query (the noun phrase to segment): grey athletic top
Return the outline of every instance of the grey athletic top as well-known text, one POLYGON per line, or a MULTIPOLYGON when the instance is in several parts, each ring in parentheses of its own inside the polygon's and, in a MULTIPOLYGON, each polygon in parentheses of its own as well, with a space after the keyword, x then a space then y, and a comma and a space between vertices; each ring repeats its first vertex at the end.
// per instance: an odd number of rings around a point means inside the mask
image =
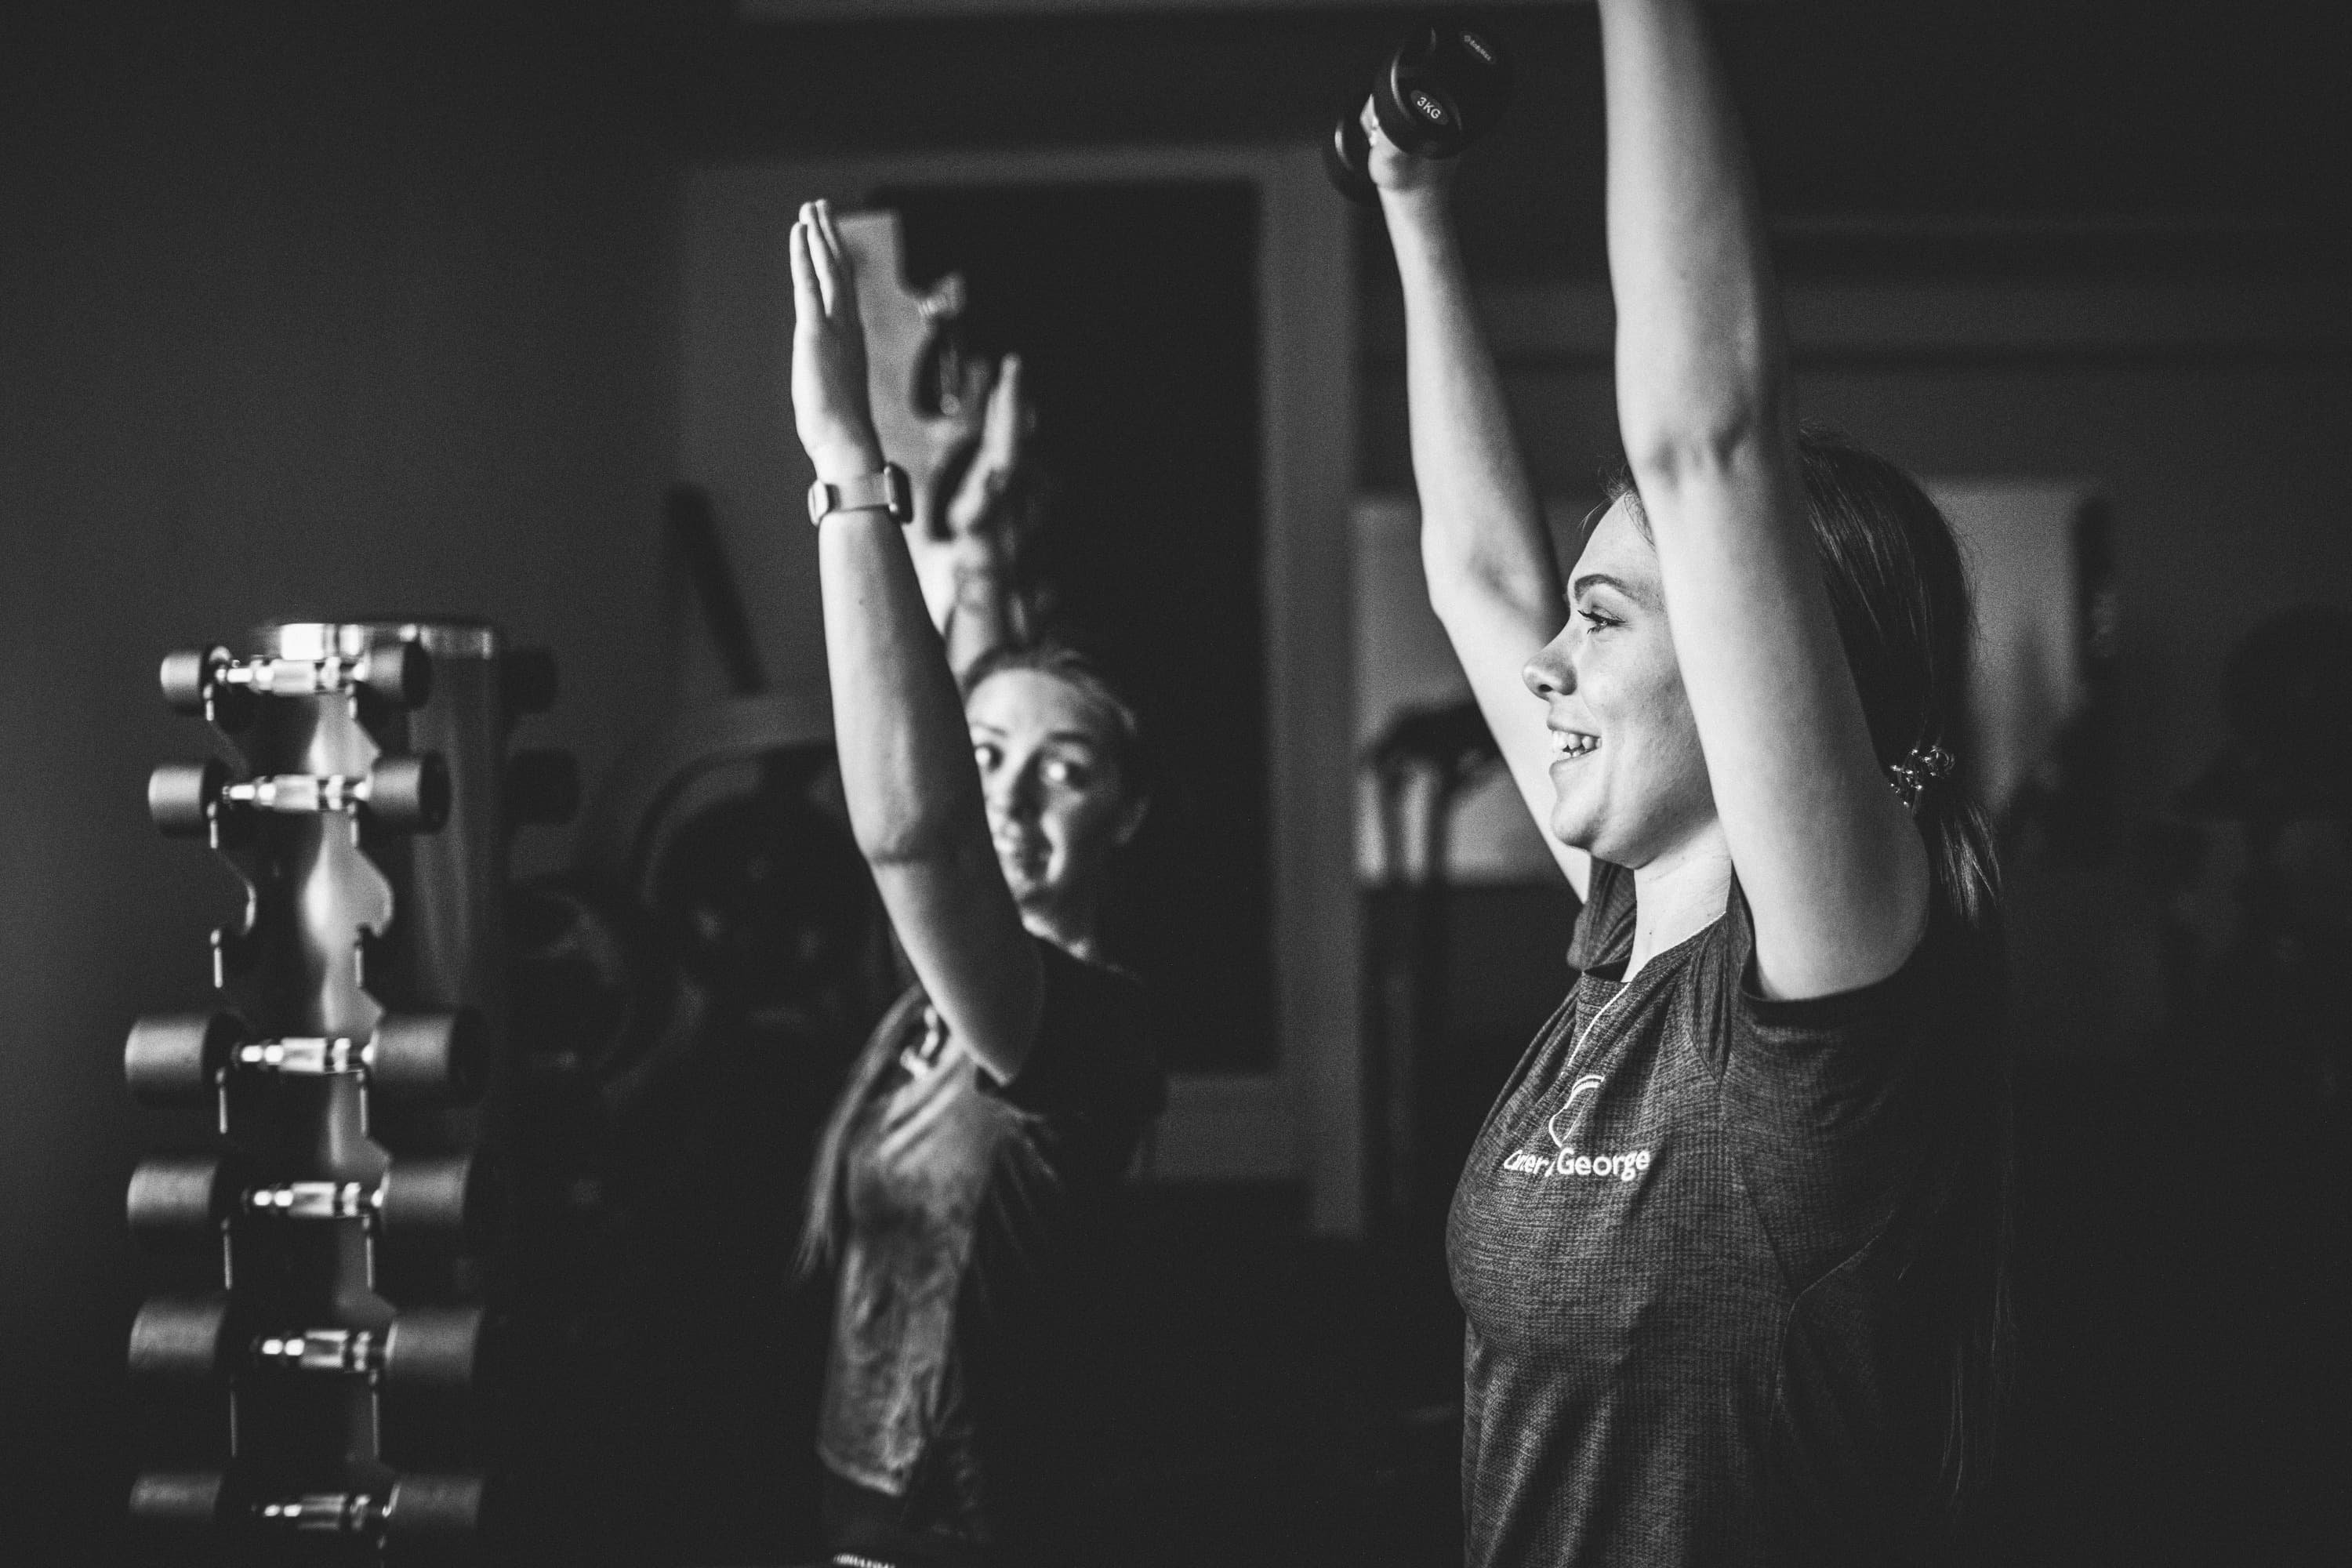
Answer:
POLYGON ((1940 1534, 1932 1489, 1945 1431, 1949 1342, 1906 1267, 1936 1233, 1962 1163, 1945 1075, 1977 1043, 1956 1038, 1957 942, 1941 917, 1895 977, 1842 996, 1778 1003, 1757 994, 1749 912, 1735 884, 1724 917, 1621 981, 1634 931, 1633 874, 1599 862, 1569 955, 1580 976, 1497 1100, 1470 1154, 1449 1216, 1449 1270, 1466 1315, 1464 1475, 1468 1568, 1896 1563, 1930 1560, 1940 1534))

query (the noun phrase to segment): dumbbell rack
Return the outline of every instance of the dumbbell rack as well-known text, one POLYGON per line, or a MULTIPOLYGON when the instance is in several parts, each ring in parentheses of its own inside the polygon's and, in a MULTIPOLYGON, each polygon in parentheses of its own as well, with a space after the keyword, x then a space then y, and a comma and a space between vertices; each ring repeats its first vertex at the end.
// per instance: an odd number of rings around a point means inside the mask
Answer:
POLYGON ((127 1205, 133 1233, 204 1277, 146 1302, 131 1331, 130 1371, 144 1394, 222 1401, 213 1451, 140 1473, 130 1497, 134 1523, 176 1558, 309 1565, 496 1560, 499 1453, 482 1412, 499 1357, 507 1222, 497 1179, 511 1127, 501 933, 507 837, 517 825, 568 818, 577 798, 576 771, 561 752, 505 752, 512 719, 552 701, 554 666, 544 653, 510 651, 480 622, 383 620, 273 623, 253 633, 242 655, 221 647, 167 657, 161 675, 167 702, 210 723, 226 754, 203 763, 164 764, 150 779, 150 812, 165 834, 204 839, 242 879, 244 916, 213 931, 213 1008, 139 1019, 126 1044, 126 1078, 142 1103, 213 1109, 218 1152, 148 1159, 132 1174, 127 1205))

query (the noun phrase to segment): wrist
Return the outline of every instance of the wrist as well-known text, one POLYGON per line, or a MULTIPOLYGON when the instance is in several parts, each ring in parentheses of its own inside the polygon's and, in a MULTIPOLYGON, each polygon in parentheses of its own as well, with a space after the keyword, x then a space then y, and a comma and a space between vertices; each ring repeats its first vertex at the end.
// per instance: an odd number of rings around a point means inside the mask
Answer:
POLYGON ((1402 188, 1377 186, 1382 210, 1391 231, 1403 230, 1416 233, 1444 229, 1450 220, 1448 203, 1450 181, 1441 180, 1402 188))
POLYGON ((885 459, 878 441, 870 433, 861 437, 849 437, 807 448, 817 479, 835 484, 876 474, 883 468, 885 459))

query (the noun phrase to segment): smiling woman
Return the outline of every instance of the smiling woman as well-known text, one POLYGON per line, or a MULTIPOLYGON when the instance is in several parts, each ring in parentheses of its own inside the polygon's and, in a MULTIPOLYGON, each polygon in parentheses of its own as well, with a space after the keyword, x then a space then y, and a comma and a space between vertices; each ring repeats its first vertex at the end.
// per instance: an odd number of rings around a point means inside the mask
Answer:
POLYGON ((1965 702, 1969 600, 1950 529, 1907 475, 1838 438, 1794 425, 1772 277, 1733 118, 1696 0, 1601 0, 1620 422, 1630 463, 1572 566, 1565 595, 1472 310, 1444 203, 1448 166, 1402 154, 1370 120, 1370 162, 1403 282, 1412 447, 1430 595, 1521 794, 1584 900, 1569 957, 1580 978, 1496 1102, 1466 1161, 1448 1225, 1448 1264, 1467 1320, 1464 1469, 1470 1564, 1884 1563, 1941 1562, 1986 1458, 2003 1317, 2005 1081, 1994 1024, 2000 993, 1997 903, 1980 816, 1947 774, 1965 702))

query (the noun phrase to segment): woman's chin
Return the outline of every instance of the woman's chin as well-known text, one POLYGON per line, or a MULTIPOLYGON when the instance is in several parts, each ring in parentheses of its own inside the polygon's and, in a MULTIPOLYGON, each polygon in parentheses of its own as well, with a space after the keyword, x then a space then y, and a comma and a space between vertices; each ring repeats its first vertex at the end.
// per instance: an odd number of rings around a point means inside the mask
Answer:
POLYGON ((1583 812, 1569 810, 1564 803, 1556 806, 1547 824, 1551 838, 1568 847, 1591 852, 1595 836, 1595 826, 1583 812))

